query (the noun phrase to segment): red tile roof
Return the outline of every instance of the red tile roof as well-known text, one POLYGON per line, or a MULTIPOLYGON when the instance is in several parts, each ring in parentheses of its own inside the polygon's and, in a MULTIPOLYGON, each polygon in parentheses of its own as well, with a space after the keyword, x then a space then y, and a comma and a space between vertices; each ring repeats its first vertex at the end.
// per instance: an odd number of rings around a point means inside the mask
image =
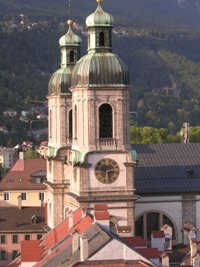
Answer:
POLYGON ((109 212, 105 211, 101 211, 103 212, 95 212, 94 215, 96 220, 107 220, 111 217, 110 216, 109 212))
POLYGON ((122 238, 129 246, 134 247, 147 247, 147 241, 145 240, 140 236, 135 236, 133 237, 124 237, 122 238))
POLYGON ((155 258, 159 258, 160 254, 160 253, 157 248, 137 248, 136 251, 138 252, 146 258, 149 259, 155 258))
POLYGON ((42 250, 42 246, 39 246, 40 242, 40 240, 24 240, 22 241, 21 242, 21 261, 24 262, 37 262, 41 260, 44 255, 43 254, 42 250))
POLYGON ((20 160, 18 160, 15 164, 3 178, 0 183, 0 186, 1 190, 44 190, 46 189, 46 185, 37 183, 34 183, 30 181, 31 175, 37 171, 46 171, 46 160, 41 158, 41 159, 20 160))
POLYGON ((95 204, 94 206, 94 210, 97 211, 107 211, 108 209, 108 208, 107 204, 95 204))
POLYGON ((83 210, 84 209, 80 208, 74 212, 73 215, 73 222, 74 226, 73 227, 69 229, 69 219, 67 218, 44 236, 40 241, 40 244, 43 248, 44 253, 47 255, 51 249, 61 241, 62 243, 54 249, 52 250, 50 254, 42 259, 38 264, 34 265, 34 267, 38 267, 42 265, 40 264, 43 263, 50 259, 64 247, 68 244, 72 242, 72 236, 69 236, 76 231, 77 231, 81 234, 83 233, 90 228, 93 223, 93 218, 89 215, 85 215, 87 216, 83 217, 83 210), (70 237, 66 241, 62 242, 63 238, 67 237, 68 236, 70 237))
POLYGON ((164 238, 165 236, 164 231, 152 231, 152 236, 155 238, 164 238))

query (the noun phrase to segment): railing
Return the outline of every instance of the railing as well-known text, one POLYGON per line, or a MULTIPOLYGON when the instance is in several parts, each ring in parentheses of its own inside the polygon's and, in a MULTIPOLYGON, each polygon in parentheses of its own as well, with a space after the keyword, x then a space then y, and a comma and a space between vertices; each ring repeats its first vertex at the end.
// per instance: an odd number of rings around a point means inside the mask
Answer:
POLYGON ((98 144, 101 150, 102 149, 106 149, 106 148, 108 149, 113 148, 117 148, 117 140, 112 138, 100 138, 102 139, 98 139, 98 144))

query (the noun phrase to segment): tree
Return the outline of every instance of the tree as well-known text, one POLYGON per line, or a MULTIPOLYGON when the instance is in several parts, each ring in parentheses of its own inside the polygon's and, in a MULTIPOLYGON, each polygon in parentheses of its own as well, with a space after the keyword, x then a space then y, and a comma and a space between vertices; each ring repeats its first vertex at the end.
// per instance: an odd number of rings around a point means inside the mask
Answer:
POLYGON ((24 157, 25 161, 27 159, 35 159, 40 157, 40 155, 37 151, 33 150, 28 150, 24 153, 24 157))

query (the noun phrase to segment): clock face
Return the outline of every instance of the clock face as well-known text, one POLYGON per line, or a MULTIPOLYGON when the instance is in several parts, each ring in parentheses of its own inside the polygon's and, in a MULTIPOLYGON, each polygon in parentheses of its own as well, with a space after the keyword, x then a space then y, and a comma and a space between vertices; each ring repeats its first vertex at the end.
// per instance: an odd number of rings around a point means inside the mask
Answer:
POLYGON ((101 160, 96 164, 95 171, 95 175, 97 179, 101 182, 105 184, 109 184, 112 183, 117 180, 117 179, 119 175, 119 171, 120 173, 119 167, 116 161, 112 159, 106 158, 101 160))

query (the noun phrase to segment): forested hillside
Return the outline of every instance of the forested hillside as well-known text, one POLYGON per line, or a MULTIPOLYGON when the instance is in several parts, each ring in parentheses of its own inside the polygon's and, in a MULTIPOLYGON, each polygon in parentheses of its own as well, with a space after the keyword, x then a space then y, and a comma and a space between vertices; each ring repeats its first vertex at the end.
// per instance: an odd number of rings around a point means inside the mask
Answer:
MULTIPOLYGON (((157 0, 113 0, 103 2, 103 8, 114 14, 117 33, 113 34, 113 51, 121 57, 129 67, 132 85, 131 94, 131 110, 137 114, 133 121, 139 126, 149 126, 166 129, 171 133, 176 133, 181 127, 183 122, 187 121, 193 126, 199 125, 200 109, 200 31, 198 25, 200 25, 200 18, 197 7, 194 3, 199 1, 185 1, 185 5, 181 7, 176 0, 161 1, 157 0)), ((19 111, 26 109, 30 106, 29 99, 36 99, 45 100, 47 93, 48 81, 52 73, 59 68, 60 54, 58 43, 59 37, 67 31, 66 21, 69 16, 69 10, 65 0, 54 1, 50 0, 9 0, 5 1, 0 0, 0 15, 2 19, 0 24, 0 125, 5 123, 12 132, 14 126, 19 127, 16 123, 9 121, 2 116, 3 111, 10 108, 19 111), (20 23, 22 12, 24 16, 24 24, 20 23)), ((84 26, 85 16, 94 10, 96 3, 91 0, 71 0, 71 16, 75 21, 84 26)), ((86 53, 86 36, 81 32, 77 32, 83 39, 82 55, 86 53)))

